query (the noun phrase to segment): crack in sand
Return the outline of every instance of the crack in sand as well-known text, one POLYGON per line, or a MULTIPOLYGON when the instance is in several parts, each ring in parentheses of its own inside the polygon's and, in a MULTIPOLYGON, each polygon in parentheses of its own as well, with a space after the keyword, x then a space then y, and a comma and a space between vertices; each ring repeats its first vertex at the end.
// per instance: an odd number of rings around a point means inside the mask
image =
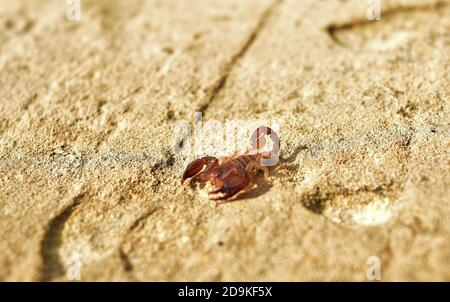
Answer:
POLYGON ((149 217, 153 215, 157 209, 158 208, 152 208, 152 209, 148 211, 139 217, 132 223, 127 232, 123 237, 121 244, 119 246, 119 256, 123 266, 124 271, 132 275, 132 271, 134 270, 134 267, 128 256, 129 252, 126 252, 124 249, 125 242, 130 234, 135 230, 135 229, 143 227, 147 221, 149 217))
POLYGON ((41 243, 41 255, 43 264, 42 268, 40 281, 49 281, 64 274, 65 270, 59 254, 59 250, 63 243, 62 236, 66 223, 69 219, 74 211, 80 204, 86 193, 81 193, 71 199, 73 200, 57 215, 50 221, 41 243))
MULTIPOLYGON (((339 38, 339 33, 358 29, 377 24, 378 23, 371 20, 365 19, 360 19, 347 22, 339 25, 337 24, 331 24, 325 28, 325 30, 333 42, 338 45, 347 48, 351 46, 344 42, 339 38)), ((417 12, 423 12, 438 11, 448 6, 448 3, 441 1, 437 1, 439 2, 424 5, 404 6, 395 7, 382 12, 382 16, 383 20, 392 18, 399 14, 407 14, 417 12)))
POLYGON ((241 58, 244 57, 247 52, 253 44, 261 32, 262 32, 276 8, 282 4, 285 0, 276 0, 270 5, 268 9, 263 12, 256 26, 252 31, 239 50, 235 55, 233 55, 229 63, 225 65, 221 74, 220 78, 208 89, 210 92, 206 102, 205 102, 195 111, 204 113, 209 107, 216 99, 225 86, 229 76, 233 69, 241 58))

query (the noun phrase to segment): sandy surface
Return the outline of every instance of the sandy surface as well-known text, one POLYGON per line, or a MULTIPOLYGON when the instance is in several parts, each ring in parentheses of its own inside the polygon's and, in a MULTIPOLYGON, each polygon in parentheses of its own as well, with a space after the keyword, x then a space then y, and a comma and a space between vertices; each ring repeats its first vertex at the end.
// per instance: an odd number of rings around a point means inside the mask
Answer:
POLYGON ((67 21, 65 1, 0 1, 0 280, 71 280, 74 267, 79 267, 81 280, 362 280, 367 280, 368 257, 377 256, 381 261, 381 280, 450 280, 450 1, 383 1, 381 21, 367 21, 365 1, 305 0, 82 1, 81 21, 67 21), (218 206, 207 199, 207 188, 180 187, 179 178, 191 156, 173 152, 173 124, 180 120, 194 121, 194 112, 201 110, 205 120, 276 120, 280 125, 283 169, 273 170, 270 184, 259 178, 258 187, 238 200, 218 206))

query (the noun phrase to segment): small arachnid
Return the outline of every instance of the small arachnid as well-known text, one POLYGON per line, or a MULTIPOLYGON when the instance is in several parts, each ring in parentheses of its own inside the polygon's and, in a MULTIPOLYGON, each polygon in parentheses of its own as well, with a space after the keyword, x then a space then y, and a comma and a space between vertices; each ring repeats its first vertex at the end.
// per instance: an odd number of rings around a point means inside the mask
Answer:
POLYGON ((269 166, 273 166, 278 162, 280 147, 280 141, 277 133, 270 128, 265 126, 260 126, 254 132, 250 139, 251 148, 243 155, 236 155, 220 160, 209 156, 195 160, 188 165, 182 177, 181 181, 182 185, 186 179, 191 178, 196 181, 203 182, 209 181, 215 189, 209 193, 210 195, 217 194, 221 195, 213 197, 209 199, 218 201, 228 199, 234 196, 238 193, 251 190, 255 183, 254 179, 259 170, 263 171, 266 178, 269 176, 269 166), (272 150, 268 152, 260 152, 260 149, 264 148, 266 141, 266 134, 270 137, 273 143, 272 150))

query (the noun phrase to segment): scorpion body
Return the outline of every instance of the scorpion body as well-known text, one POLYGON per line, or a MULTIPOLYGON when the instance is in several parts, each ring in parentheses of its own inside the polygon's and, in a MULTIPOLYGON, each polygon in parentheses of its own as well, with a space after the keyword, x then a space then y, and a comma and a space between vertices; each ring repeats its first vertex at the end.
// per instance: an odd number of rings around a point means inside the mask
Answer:
POLYGON ((269 127, 261 126, 256 129, 250 139, 251 149, 242 155, 236 155, 220 160, 210 156, 195 160, 188 165, 182 177, 181 184, 188 178, 192 178, 196 181, 203 182, 209 181, 216 189, 208 193, 211 194, 222 194, 211 198, 213 200, 224 200, 232 197, 242 191, 250 190, 255 184, 254 178, 261 169, 263 171, 267 179, 269 171, 269 166, 264 164, 263 160, 272 159, 276 159, 275 164, 278 159, 280 146, 278 134, 269 127), (266 143, 265 135, 267 135, 272 139, 273 147, 270 152, 260 152, 260 149, 264 147, 266 143))

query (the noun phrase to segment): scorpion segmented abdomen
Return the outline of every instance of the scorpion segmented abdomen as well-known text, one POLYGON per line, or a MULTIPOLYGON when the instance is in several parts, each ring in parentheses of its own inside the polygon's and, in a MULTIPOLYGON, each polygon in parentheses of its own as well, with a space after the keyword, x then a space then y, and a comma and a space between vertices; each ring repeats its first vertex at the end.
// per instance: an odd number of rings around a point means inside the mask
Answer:
POLYGON ((232 162, 239 167, 245 170, 249 163, 256 160, 256 156, 252 155, 242 155, 232 159, 232 162))

